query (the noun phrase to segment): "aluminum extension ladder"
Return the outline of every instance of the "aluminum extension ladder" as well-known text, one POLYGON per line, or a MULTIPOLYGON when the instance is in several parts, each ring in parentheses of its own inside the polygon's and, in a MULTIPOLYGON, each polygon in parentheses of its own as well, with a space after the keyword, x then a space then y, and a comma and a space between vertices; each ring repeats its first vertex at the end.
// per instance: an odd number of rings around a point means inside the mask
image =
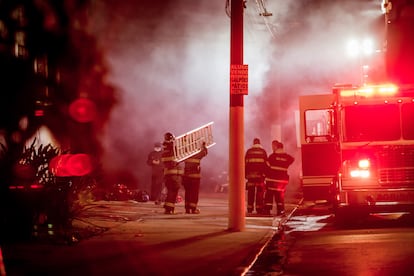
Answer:
POLYGON ((179 136, 175 137, 174 144, 174 157, 176 162, 181 162, 200 152, 202 147, 203 142, 205 142, 207 148, 212 147, 216 143, 213 141, 212 126, 214 122, 209 123, 204 125, 179 136))

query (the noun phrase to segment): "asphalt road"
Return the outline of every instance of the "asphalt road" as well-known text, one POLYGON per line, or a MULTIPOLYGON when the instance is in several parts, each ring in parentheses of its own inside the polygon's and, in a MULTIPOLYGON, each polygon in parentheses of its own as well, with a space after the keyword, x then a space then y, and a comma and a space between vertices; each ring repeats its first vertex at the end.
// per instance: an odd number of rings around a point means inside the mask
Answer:
POLYGON ((355 221, 353 225, 337 226, 333 215, 330 206, 322 206, 304 203, 289 219, 285 225, 284 230, 274 237, 247 275, 283 275, 380 275, 385 276, 412 275, 412 260, 414 260, 414 217, 392 214, 380 217, 368 217, 362 221, 355 221))

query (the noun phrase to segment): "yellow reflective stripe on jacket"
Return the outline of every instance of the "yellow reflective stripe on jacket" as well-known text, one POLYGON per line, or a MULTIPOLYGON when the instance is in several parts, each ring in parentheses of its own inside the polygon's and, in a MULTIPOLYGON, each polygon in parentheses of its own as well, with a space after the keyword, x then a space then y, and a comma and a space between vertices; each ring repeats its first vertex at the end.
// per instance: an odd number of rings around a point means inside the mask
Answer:
POLYGON ((259 187, 264 185, 264 182, 263 181, 253 182, 248 181, 246 184, 247 187, 251 187, 255 186, 254 187, 258 186, 259 187))
POLYGON ((163 156, 161 159, 163 162, 174 161, 175 161, 174 156, 163 156))
POLYGON ((195 163, 200 164, 201 162, 200 161, 202 160, 195 158, 190 158, 184 161, 187 163, 195 163))
POLYGON ((271 169, 275 170, 284 171, 288 171, 288 169, 283 167, 274 166, 270 166, 271 169))
POLYGON ((271 182, 281 184, 288 184, 288 182, 290 181, 286 180, 275 179, 269 178, 264 179, 268 182, 271 182))
POLYGON ((190 174, 186 174, 187 177, 194 178, 201 178, 201 174, 199 173, 192 173, 190 174))
POLYGON ((260 163, 265 162, 265 159, 261 158, 247 158, 246 161, 246 163, 260 163))
POLYGON ((164 170, 164 174, 167 175, 174 175, 183 174, 184 172, 185 171, 181 168, 177 168, 169 169, 165 168, 164 170))
MULTIPOLYGON (((283 187, 267 187, 267 190, 274 191, 285 191, 285 188, 283 187)), ((270 205, 272 205, 271 203, 270 205)))

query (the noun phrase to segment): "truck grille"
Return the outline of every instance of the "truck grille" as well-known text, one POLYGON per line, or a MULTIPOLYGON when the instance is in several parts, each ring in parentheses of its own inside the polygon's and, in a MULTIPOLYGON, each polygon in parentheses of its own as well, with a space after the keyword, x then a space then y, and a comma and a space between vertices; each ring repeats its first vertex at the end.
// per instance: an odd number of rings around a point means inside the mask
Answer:
POLYGON ((379 153, 378 159, 379 165, 379 181, 382 187, 414 187, 414 148, 405 147, 401 146, 402 147, 391 147, 382 149, 379 153))

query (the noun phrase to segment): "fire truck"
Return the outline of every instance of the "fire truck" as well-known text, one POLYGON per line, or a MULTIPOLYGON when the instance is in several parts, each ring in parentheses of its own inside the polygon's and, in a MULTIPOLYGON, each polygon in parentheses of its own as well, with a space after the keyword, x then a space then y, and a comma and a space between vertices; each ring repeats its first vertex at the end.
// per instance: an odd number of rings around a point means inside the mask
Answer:
POLYGON ((330 93, 300 96, 299 103, 300 114, 299 127, 302 164, 302 172, 301 181, 304 199, 328 201, 333 204, 335 215, 342 222, 369 214, 400 213, 414 213, 414 76, 412 68, 414 68, 414 36, 412 30, 414 26, 414 0, 386 0, 382 5, 385 22, 384 64, 385 68, 383 77, 373 85, 368 85, 365 81, 358 85, 340 84, 334 85, 330 93))
POLYGON ((306 95, 300 97, 300 134, 302 161, 302 185, 304 198, 310 200, 322 200, 332 202, 335 208, 336 215, 381 213, 388 212, 403 212, 414 211, 414 87, 398 87, 392 84, 355 86, 351 85, 335 85, 330 94, 306 95))

